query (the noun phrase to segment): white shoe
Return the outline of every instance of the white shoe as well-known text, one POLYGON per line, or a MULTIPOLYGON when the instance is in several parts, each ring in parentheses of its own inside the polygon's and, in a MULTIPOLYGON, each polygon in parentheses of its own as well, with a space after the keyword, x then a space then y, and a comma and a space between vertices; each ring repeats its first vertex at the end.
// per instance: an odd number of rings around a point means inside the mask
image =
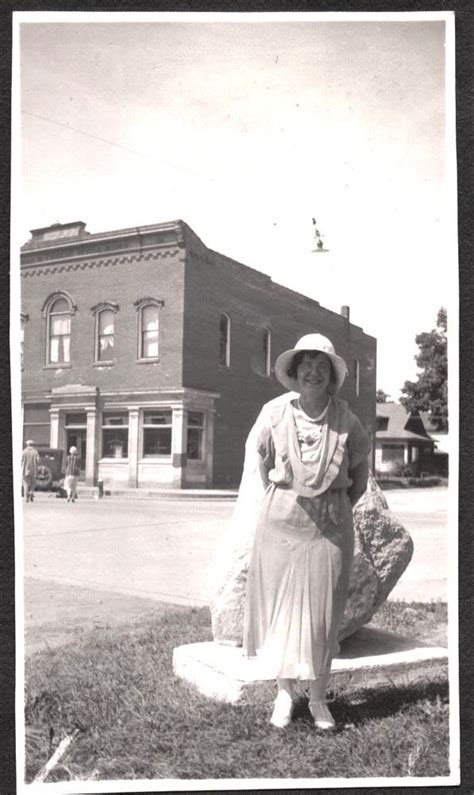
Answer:
POLYGON ((326 702, 313 702, 309 701, 309 708, 313 717, 315 726, 320 729, 326 731, 330 731, 335 729, 335 721, 328 708, 326 702))
POLYGON ((275 700, 273 712, 270 720, 271 724, 278 728, 284 728, 290 724, 293 707, 293 701, 287 692, 283 690, 280 690, 275 700))

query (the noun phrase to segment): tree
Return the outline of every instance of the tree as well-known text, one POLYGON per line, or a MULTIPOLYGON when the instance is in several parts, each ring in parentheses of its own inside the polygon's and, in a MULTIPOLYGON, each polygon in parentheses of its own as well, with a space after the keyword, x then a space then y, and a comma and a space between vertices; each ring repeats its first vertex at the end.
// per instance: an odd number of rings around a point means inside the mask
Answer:
POLYGON ((399 399, 408 411, 427 412, 433 427, 437 430, 448 431, 447 380, 447 312, 445 308, 441 308, 438 313, 437 320, 437 327, 429 332, 424 332, 417 335, 415 340, 420 352, 414 357, 419 370, 417 381, 406 381, 401 391, 405 395, 399 399))
POLYGON ((377 403, 381 403, 394 402, 388 399, 392 396, 388 395, 390 394, 385 393, 383 389, 377 389, 376 394, 376 401, 377 403))

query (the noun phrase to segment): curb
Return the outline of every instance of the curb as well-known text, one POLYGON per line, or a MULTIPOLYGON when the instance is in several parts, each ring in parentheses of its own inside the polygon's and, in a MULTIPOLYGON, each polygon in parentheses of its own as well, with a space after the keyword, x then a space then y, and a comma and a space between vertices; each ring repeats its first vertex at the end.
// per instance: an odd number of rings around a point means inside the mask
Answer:
POLYGON ((144 488, 122 489, 104 489, 103 496, 99 498, 99 491, 97 487, 84 487, 78 489, 78 498, 87 497, 95 499, 103 499, 116 498, 130 500, 152 499, 163 500, 236 500, 238 492, 233 490, 189 489, 148 489, 144 488))

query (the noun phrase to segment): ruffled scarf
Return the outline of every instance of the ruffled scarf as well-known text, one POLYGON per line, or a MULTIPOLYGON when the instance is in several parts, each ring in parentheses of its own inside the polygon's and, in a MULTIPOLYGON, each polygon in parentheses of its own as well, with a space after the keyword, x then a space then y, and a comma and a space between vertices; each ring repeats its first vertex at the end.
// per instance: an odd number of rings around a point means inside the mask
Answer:
POLYGON ((274 467, 269 474, 269 480, 277 484, 290 486, 302 497, 316 497, 327 491, 337 476, 342 462, 349 429, 349 410, 346 402, 333 397, 324 419, 320 444, 321 454, 318 462, 304 463, 302 460, 293 415, 293 408, 290 401, 273 409, 271 416, 271 425, 276 454, 274 467))

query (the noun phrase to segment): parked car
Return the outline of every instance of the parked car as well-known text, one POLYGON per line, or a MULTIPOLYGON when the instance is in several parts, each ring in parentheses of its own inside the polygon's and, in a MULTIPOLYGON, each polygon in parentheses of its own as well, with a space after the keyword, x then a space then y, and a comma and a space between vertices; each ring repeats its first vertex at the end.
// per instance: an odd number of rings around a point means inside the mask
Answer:
POLYGON ((63 469, 63 465, 65 454, 62 449, 54 448, 38 447, 39 459, 39 464, 36 479, 36 489, 44 491, 60 487, 60 481, 64 478, 63 469))

